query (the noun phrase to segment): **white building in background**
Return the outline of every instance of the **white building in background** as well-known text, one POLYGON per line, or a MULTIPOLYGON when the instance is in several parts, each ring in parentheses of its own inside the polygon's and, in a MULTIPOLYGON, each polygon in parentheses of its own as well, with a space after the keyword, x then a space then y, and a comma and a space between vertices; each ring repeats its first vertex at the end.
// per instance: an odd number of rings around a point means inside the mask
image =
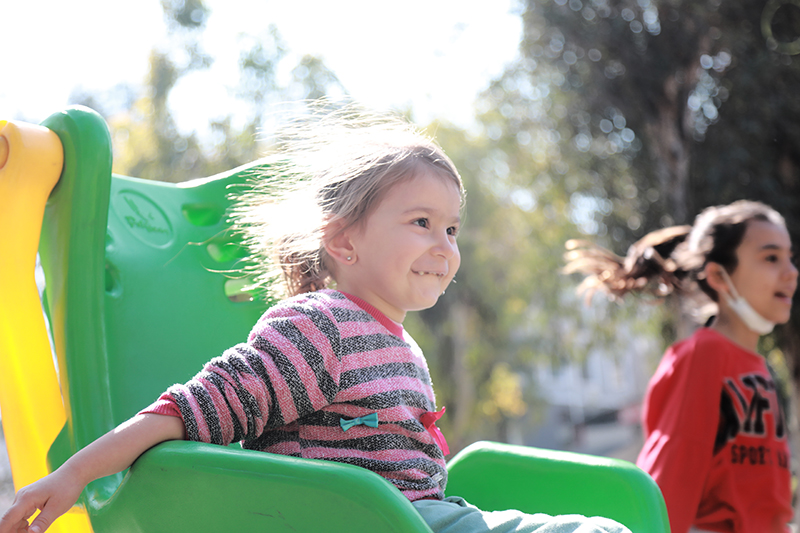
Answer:
POLYGON ((660 355, 659 343, 642 337, 634 337, 621 344, 622 352, 614 356, 598 349, 591 350, 586 356, 583 362, 574 361, 563 364, 556 368, 552 364, 542 363, 535 366, 534 377, 542 398, 551 405, 563 407, 569 410, 571 420, 575 423, 582 423, 600 413, 610 411, 620 411, 640 403, 652 371, 651 361, 654 353, 660 355))
POLYGON ((653 327, 645 325, 656 318, 653 308, 641 304, 634 317, 629 320, 618 320, 611 340, 603 343, 591 343, 593 333, 591 324, 600 324, 606 315, 607 305, 618 305, 597 302, 582 309, 581 326, 571 319, 559 320, 553 326, 564 339, 569 338, 571 357, 565 361, 540 360, 533 367, 532 376, 538 395, 548 406, 544 422, 535 434, 526 436, 526 444, 547 448, 571 450, 600 455, 611 455, 634 461, 641 443, 640 408, 649 380, 663 352, 663 341, 653 327))

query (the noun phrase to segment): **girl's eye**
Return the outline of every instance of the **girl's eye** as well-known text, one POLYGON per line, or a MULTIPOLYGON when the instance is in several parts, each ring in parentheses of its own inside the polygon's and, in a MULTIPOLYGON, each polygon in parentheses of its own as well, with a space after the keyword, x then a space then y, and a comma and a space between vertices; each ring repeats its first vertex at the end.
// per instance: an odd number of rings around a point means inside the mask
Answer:
POLYGON ((766 257, 766 259, 767 261, 773 263, 778 262, 779 258, 775 255, 770 255, 766 257))
POLYGON ((421 227, 426 228, 429 226, 428 219, 426 218, 421 218, 416 220, 412 223, 421 227))
POLYGON ((447 229, 447 234, 451 236, 457 236, 458 234, 458 227, 452 226, 447 229))

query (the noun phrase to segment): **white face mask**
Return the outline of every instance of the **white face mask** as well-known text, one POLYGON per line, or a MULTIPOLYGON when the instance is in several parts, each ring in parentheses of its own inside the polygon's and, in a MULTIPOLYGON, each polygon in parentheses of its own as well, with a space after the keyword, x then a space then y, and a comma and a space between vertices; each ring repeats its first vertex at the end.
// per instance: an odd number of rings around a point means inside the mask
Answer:
POLYGON ((723 276, 730 290, 730 295, 723 295, 727 300, 728 305, 751 330, 761 335, 771 333, 776 324, 768 320, 755 311, 745 298, 741 297, 738 293, 729 276, 723 267, 722 272, 723 276))

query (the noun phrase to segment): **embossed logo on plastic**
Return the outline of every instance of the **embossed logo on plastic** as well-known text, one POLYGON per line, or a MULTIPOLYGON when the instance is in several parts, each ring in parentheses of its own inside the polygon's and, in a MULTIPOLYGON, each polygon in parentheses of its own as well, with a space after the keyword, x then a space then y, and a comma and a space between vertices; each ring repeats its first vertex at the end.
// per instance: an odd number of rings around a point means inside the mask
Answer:
POLYGON ((163 211, 149 198, 137 192, 129 190, 123 190, 117 195, 115 203, 115 210, 125 226, 138 238, 146 244, 156 247, 163 247, 169 244, 174 236, 172 227, 163 211))

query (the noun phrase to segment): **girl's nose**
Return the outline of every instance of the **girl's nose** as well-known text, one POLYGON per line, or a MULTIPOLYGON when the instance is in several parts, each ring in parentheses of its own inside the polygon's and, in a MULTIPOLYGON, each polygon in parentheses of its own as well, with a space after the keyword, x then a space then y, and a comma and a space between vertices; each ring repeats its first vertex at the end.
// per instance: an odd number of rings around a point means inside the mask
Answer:
POLYGON ((790 260, 789 264, 789 268, 788 271, 790 276, 794 278, 798 278, 798 269, 794 262, 790 260))
POLYGON ((447 259, 449 259, 458 253, 458 247, 455 238, 445 232, 437 240, 435 247, 435 252, 442 255, 447 259))

